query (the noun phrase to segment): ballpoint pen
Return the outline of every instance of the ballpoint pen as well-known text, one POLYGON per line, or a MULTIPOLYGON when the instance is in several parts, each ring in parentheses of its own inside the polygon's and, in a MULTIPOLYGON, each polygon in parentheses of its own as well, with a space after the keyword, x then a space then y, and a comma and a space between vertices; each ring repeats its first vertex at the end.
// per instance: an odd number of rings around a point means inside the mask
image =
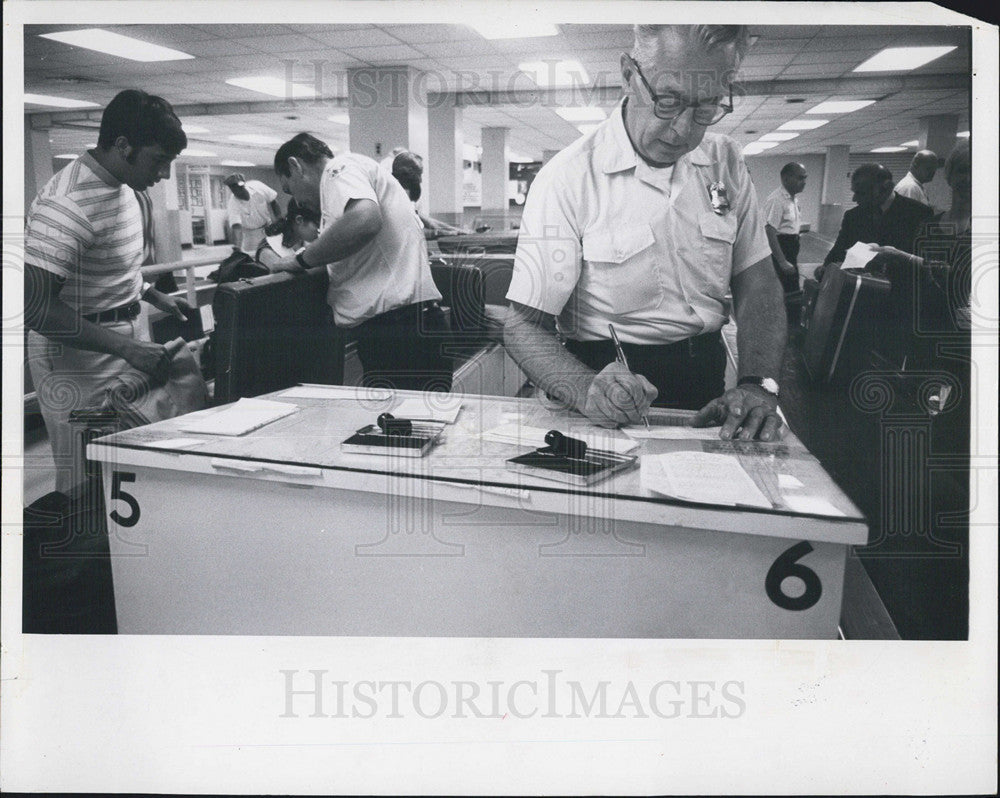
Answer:
MULTIPOLYGON (((613 324, 609 323, 609 331, 616 350, 616 360, 629 371, 631 371, 620 341, 614 328, 613 324)), ((647 430, 651 429, 648 419, 648 414, 643 414, 642 420, 647 430)))

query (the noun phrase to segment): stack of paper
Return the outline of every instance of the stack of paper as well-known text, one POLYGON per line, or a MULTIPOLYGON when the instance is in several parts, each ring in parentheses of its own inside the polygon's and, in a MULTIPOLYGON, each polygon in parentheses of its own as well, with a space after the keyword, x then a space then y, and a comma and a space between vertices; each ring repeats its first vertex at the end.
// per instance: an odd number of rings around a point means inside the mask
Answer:
POLYGON ((871 249, 872 245, 860 242, 857 242, 847 251, 841 269, 864 269, 866 266, 878 253, 871 249))
POLYGON ((747 506, 771 508, 772 504, 764 495, 735 458, 726 454, 686 451, 643 456, 640 460, 642 488, 685 501, 728 506, 747 506))
POLYGON ((243 398, 232 405, 208 415, 201 415, 188 421, 181 419, 177 425, 184 431, 206 434, 236 436, 245 434, 297 411, 297 406, 285 403, 259 399, 243 398))
MULTIPOLYGON (((510 444, 518 446, 538 448, 546 446, 545 437, 549 429, 524 425, 516 422, 502 425, 482 433, 481 437, 488 441, 510 444)), ((585 441, 588 447, 623 454, 633 450, 639 446, 635 441, 617 434, 613 431, 594 428, 593 430, 560 430, 564 435, 585 441)))

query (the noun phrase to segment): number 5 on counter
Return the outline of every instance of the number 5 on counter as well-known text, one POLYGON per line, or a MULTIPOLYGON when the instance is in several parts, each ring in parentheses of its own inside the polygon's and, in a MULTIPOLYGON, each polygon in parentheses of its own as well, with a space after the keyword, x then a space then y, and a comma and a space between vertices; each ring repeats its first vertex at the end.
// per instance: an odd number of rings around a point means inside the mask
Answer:
POLYGON ((136 474, 129 472, 114 471, 112 475, 111 494, 112 501, 121 500, 130 508, 129 516, 123 516, 114 508, 109 514, 110 518, 122 527, 133 527, 138 523, 141 513, 138 502, 135 497, 122 489, 122 483, 131 483, 136 481, 136 474))

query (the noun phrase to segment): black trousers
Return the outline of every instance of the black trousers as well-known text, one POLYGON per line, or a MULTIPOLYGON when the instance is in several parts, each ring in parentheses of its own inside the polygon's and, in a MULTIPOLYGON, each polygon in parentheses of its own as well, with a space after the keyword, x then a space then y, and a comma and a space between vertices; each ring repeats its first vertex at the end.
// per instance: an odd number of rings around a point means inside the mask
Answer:
POLYGON ((366 321, 354 328, 362 368, 364 386, 423 391, 450 391, 452 383, 452 360, 444 352, 450 338, 450 328, 441 308, 435 301, 410 305, 389 311, 366 321))
MULTIPOLYGON (((697 410, 724 393, 726 355, 720 332, 714 332, 697 336, 677 343, 660 345, 637 345, 623 342, 622 347, 632 371, 645 377, 658 389, 658 395, 652 406, 669 408, 697 410)), ((616 359, 616 352, 612 340, 594 341, 566 340, 566 347, 575 356, 590 368, 598 372, 616 359)))
POLYGON ((787 261, 795 267, 794 273, 790 275, 783 272, 779 268, 776 260, 772 255, 772 262, 786 294, 799 291, 800 289, 797 261, 800 247, 800 237, 796 234, 784 234, 778 233, 777 237, 779 245, 787 261))

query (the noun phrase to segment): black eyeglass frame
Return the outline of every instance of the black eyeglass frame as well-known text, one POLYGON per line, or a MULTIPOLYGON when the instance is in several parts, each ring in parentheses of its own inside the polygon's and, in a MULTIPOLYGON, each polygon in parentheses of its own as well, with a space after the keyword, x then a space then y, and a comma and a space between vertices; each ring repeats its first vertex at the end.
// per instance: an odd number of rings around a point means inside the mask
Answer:
POLYGON ((720 102, 711 106, 688 102, 684 97, 672 92, 658 95, 643 74, 637 62, 630 55, 624 54, 636 72, 650 96, 654 115, 659 119, 666 121, 679 118, 688 108, 695 108, 694 121, 698 124, 705 126, 713 126, 734 110, 732 83, 729 84, 729 104, 720 102), (702 122, 697 119, 699 109, 713 107, 718 116, 709 122, 702 122), (678 103, 679 109, 663 112, 658 109, 660 101, 666 99, 678 103))

